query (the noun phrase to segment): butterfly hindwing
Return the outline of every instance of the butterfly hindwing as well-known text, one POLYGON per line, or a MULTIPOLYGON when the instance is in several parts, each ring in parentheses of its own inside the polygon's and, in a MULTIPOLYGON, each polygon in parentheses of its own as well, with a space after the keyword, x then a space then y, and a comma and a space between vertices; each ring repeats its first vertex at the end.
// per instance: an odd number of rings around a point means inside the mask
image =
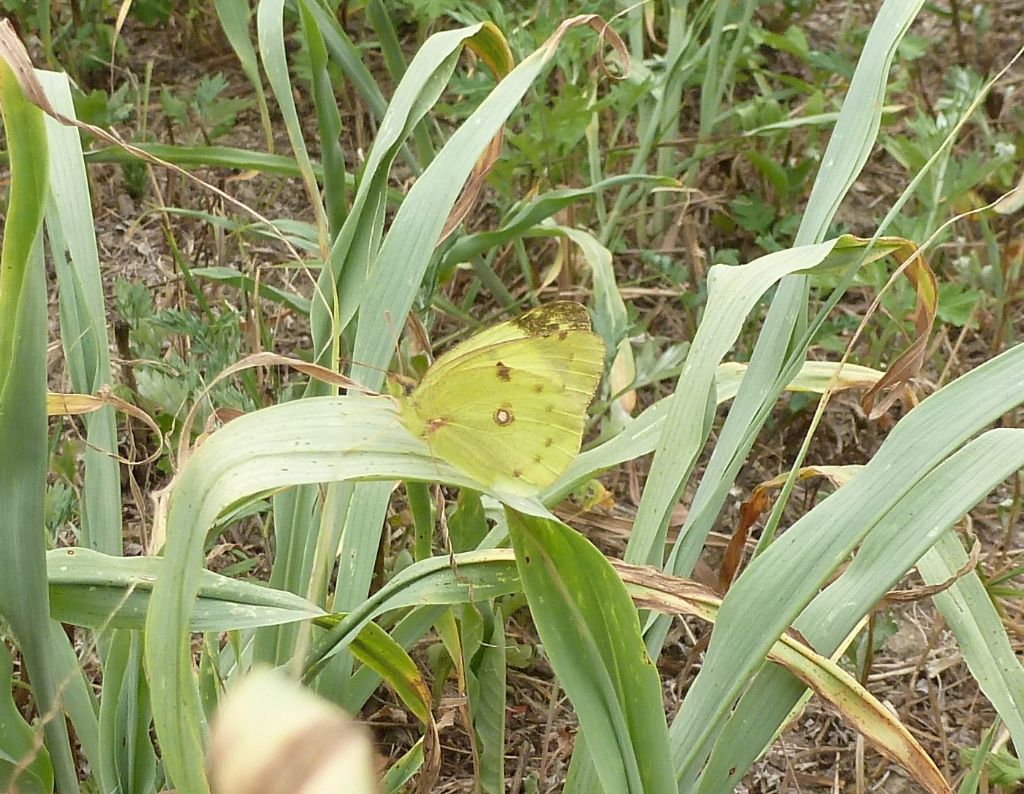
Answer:
POLYGON ((429 419, 424 438, 434 453, 471 473, 485 484, 515 493, 534 492, 553 482, 578 453, 589 396, 586 392, 571 390, 551 379, 512 369, 512 385, 503 395, 493 388, 476 397, 469 396, 481 388, 479 373, 471 371, 450 374, 442 390, 453 398, 428 413, 429 419))
POLYGON ((556 480, 578 454, 588 406, 594 394, 603 367, 604 349, 602 340, 591 332, 586 308, 574 303, 556 303, 537 309, 515 320, 484 330, 439 358, 410 396, 401 401, 400 414, 407 429, 427 442, 433 454, 466 471, 485 485, 516 494, 534 494, 556 480))

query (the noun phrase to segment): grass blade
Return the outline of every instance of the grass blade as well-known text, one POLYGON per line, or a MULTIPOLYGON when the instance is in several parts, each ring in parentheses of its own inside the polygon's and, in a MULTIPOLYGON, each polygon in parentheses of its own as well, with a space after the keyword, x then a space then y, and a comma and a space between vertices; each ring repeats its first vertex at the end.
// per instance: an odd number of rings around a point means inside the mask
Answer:
MULTIPOLYGON (((1024 464, 1024 452, 1021 447, 1022 430, 993 430, 975 439, 938 466, 876 525, 844 573, 813 600, 793 624, 820 653, 833 655, 861 619, 960 517, 983 499, 985 495, 1024 464)), ((699 794, 710 794, 739 780, 787 717, 805 690, 784 672, 768 667, 761 670, 729 719, 704 772, 699 794)), ((1011 725, 1019 724, 1019 716, 1011 715, 1011 725)), ((1008 702, 994 696, 993 703, 1008 702)))
POLYGON ((4 506, 0 518, 0 608, 14 632, 32 683, 59 791, 78 792, 78 785, 52 655, 44 550, 44 498, 48 465, 46 405, 46 374, 47 320, 45 275, 40 237, 47 194, 47 144, 42 112, 25 98, 12 64, 30 71, 29 59, 7 20, 0 23, 4 53, 0 61, 0 102, 11 159, 10 192, 0 260, 0 451, 0 499, 4 506))
POLYGON ((36 733, 24 720, 14 701, 11 692, 13 670, 11 657, 7 647, 0 642, 0 789, 25 794, 47 794, 53 791, 53 771, 47 750, 38 744, 36 733))
MULTIPOLYGON (((46 221, 47 235, 58 279, 62 344, 73 390, 92 395, 112 383, 103 291, 87 175, 78 131, 47 116, 45 120, 51 152, 49 175, 51 194, 46 221)), ((149 737, 148 693, 141 667, 141 639, 103 636, 99 644, 105 686, 121 694, 101 703, 99 758, 92 758, 104 787, 136 791, 152 790, 156 758, 149 737), (113 670, 105 665, 109 642, 118 649, 135 648, 132 654, 119 653, 113 670)), ((107 405, 83 417, 86 428, 81 511, 81 544, 91 549, 118 555, 122 552, 121 490, 116 419, 113 407, 107 405)), ((76 116, 68 78, 62 73, 36 72, 55 110, 70 118, 76 116)))
POLYGON ((214 0, 215 9, 226 37, 234 50, 243 71, 252 86, 255 93, 268 152, 273 153, 274 149, 273 130, 256 54, 251 42, 249 30, 251 12, 248 0, 214 0))
MULTIPOLYGON (((577 17, 563 23, 547 42, 525 59, 503 79, 452 136, 413 186, 398 211, 389 232, 373 262, 360 299, 360 319, 352 357, 358 363, 351 376, 374 389, 380 384, 390 358, 395 336, 394 323, 407 316, 448 216, 475 164, 525 94, 552 60, 563 37, 572 27, 593 22, 593 17, 577 17)), ((495 36, 485 26, 477 32, 483 38, 495 36)))
MULTIPOLYGON (((625 557, 628 562, 660 565, 671 509, 678 499, 710 430, 703 418, 709 405, 714 405, 713 387, 717 367, 737 339, 746 316, 765 292, 785 277, 799 271, 810 271, 817 267, 829 267, 863 250, 863 245, 850 236, 815 245, 798 247, 770 254, 740 267, 716 265, 708 273, 708 305, 680 375, 665 425, 661 433, 625 557)), ((691 537, 684 542, 702 547, 704 540, 691 537)), ((756 377, 753 366, 744 377, 743 384, 756 377)))
POLYGON ((143 651, 141 634, 136 631, 119 631, 114 633, 105 655, 103 686, 100 711, 101 762, 106 767, 98 771, 100 779, 122 791, 139 792, 154 791, 157 760, 149 735, 151 723, 151 712, 148 687, 143 671, 142 661, 143 651))
POLYGON ((737 697, 759 665, 768 647, 810 602, 826 578, 880 520, 930 472, 969 437, 1020 402, 1024 377, 1024 346, 1019 346, 984 364, 928 398, 898 424, 874 458, 853 481, 797 522, 745 570, 727 594, 703 665, 670 731, 679 776, 685 786, 692 784, 737 697))
POLYGON ((327 216, 321 199, 319 186, 306 147, 292 92, 292 86, 285 51, 283 21, 285 0, 260 0, 257 13, 257 27, 259 48, 268 80, 282 115, 292 149, 295 155, 310 204, 313 209, 320 235, 320 247, 325 256, 328 249, 327 216))
POLYGON ((329 237, 332 242, 339 232, 345 219, 347 192, 346 188, 347 174, 340 139, 342 122, 328 68, 328 57, 322 35, 310 11, 310 4, 304 0, 300 0, 299 9, 303 33, 309 55, 313 97, 318 125, 318 139, 320 144, 324 175, 323 180, 329 237))
POLYGON ((505 742, 506 678, 506 643, 504 619, 501 610, 490 603, 484 602, 468 606, 479 613, 479 633, 473 633, 477 640, 473 648, 464 639, 467 688, 469 706, 479 759, 478 778, 480 789, 489 794, 502 794, 505 790, 505 769, 504 764, 505 742))
MULTIPOLYGON (((52 191, 46 221, 48 238, 57 274, 61 309, 61 336, 73 391, 92 395, 112 383, 103 291, 86 171, 78 131, 45 117, 51 152, 49 178, 52 191)), ((117 461, 117 430, 113 407, 105 407, 84 417, 87 432, 84 471, 82 519, 83 545, 110 554, 120 554, 122 544, 119 465, 117 461)), ((37 75, 56 111, 74 117, 74 107, 67 75, 41 72, 37 75)))
MULTIPOLYGON (((722 428, 681 533, 686 548, 679 546, 674 573, 688 574, 726 498, 729 488, 768 415, 765 407, 774 404, 785 385, 785 362, 795 355, 798 359, 806 356, 806 350, 790 351, 791 338, 805 325, 807 279, 797 275, 780 284, 752 354, 750 370, 722 428)), ((812 190, 812 194, 795 241, 798 245, 821 239, 874 144, 884 104, 887 75, 897 47, 920 8, 923 0, 887 0, 872 26, 812 190)))
MULTIPOLYGON (((959 579, 948 589, 934 596, 933 600, 956 637, 970 671, 1009 729, 1016 745, 1024 732, 1024 671, 1012 647, 1004 625, 989 594, 974 570, 959 579)), ((917 563, 918 570, 927 584, 937 584, 948 581, 969 561, 959 539, 948 531, 917 563)))

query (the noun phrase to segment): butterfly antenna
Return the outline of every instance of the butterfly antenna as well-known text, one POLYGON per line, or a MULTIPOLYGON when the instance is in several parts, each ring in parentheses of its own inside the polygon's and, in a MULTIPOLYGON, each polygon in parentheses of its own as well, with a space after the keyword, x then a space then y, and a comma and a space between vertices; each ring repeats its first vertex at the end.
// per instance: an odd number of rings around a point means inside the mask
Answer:
MULTIPOLYGON (((392 333, 392 346, 400 372, 392 372, 385 370, 388 377, 395 380, 408 391, 417 384, 417 379, 404 373, 404 363, 400 353, 401 332, 396 327, 390 312, 385 312, 385 320, 392 333)), ((432 348, 428 333, 419 318, 415 313, 410 312, 406 319, 405 330, 415 340, 417 347, 427 354, 428 360, 432 362, 432 348)))

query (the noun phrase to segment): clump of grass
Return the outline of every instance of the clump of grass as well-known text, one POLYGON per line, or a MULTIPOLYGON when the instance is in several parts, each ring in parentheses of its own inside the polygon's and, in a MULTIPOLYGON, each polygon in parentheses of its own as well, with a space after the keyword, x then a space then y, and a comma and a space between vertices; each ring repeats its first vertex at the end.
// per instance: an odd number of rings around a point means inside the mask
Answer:
MULTIPOLYGON (((352 26, 321 0, 217 2, 216 11, 254 97, 230 97, 218 71, 190 93, 163 93, 160 112, 188 133, 169 144, 124 145, 97 126, 84 129, 113 146, 91 154, 96 162, 131 162, 157 195, 163 166, 225 204, 159 209, 161 231, 182 288, 172 304, 156 307, 140 283, 115 282, 120 376, 111 368, 104 291, 85 166, 67 78, 31 72, 8 29, 0 86, 12 176, 0 282, 0 476, 0 610, 30 681, 33 710, 0 697, 0 784, 20 790, 95 788, 106 791, 208 791, 205 725, 243 674, 260 664, 282 666, 319 695, 357 714, 385 681, 414 719, 415 739, 397 749, 382 778, 386 790, 432 787, 442 770, 437 697, 450 673, 476 786, 489 792, 506 789, 508 669, 518 652, 508 621, 525 606, 543 654, 580 722, 564 790, 721 792, 737 785, 801 704, 814 694, 928 791, 950 791, 949 757, 937 759, 862 685, 887 631, 872 610, 915 566, 969 669, 1017 746, 1024 741, 1022 671, 992 598, 1006 578, 985 582, 955 526, 1024 464, 1019 430, 989 427, 1018 409, 1024 348, 1012 345, 1016 269, 992 264, 1003 217, 988 207, 1014 186, 1008 133, 987 123, 978 109, 993 83, 953 69, 937 112, 918 110, 895 130, 892 98, 926 54, 910 30, 922 4, 885 3, 866 31, 842 28, 830 54, 810 45, 799 7, 769 18, 747 2, 571 18, 547 30, 521 12, 458 4, 442 24, 428 5, 367 3, 352 26), (464 460, 445 460, 402 424, 385 386, 388 371, 416 372, 464 326, 485 325, 557 296, 585 302, 608 355, 583 452, 544 490, 507 493, 464 460), (775 505, 756 489, 764 528, 751 549, 738 532, 713 590, 690 579, 777 403, 787 390, 815 396, 819 405, 782 466, 775 505), (907 410, 859 470, 813 459, 812 437, 835 394, 868 385, 867 422, 897 401, 907 410), (40 230, 45 217, 69 396, 49 402, 81 417, 81 462, 47 443, 46 299, 40 230), (623 496, 611 478, 626 465, 636 473, 637 510, 619 561, 553 515, 569 494, 586 507, 623 496), (657 665, 677 614, 714 624, 700 667, 668 720, 657 665), (919 399, 940 358, 929 338, 936 317, 965 334, 998 328, 984 361, 919 399), (878 150, 908 178, 885 216, 839 214, 878 150), (244 203, 184 167, 262 174, 244 203), (835 493, 803 512, 789 502, 797 478, 828 474, 835 493), (286 348, 304 378, 265 373, 266 349, 286 348), (979 219, 976 246, 946 221, 950 203, 979 219), (204 224, 218 259, 198 262, 186 223, 204 224), (997 157, 962 156, 953 144, 968 129, 997 157), (148 445, 151 480, 118 461, 148 445), (47 550, 55 527, 70 523, 78 545, 47 550), (239 139, 250 110, 264 151, 239 139), (125 529, 123 489, 141 514, 125 529), (131 414, 119 439, 113 405, 131 414), (48 96, 46 114, 24 97, 48 96), (83 627, 74 644, 60 625, 83 627)), ((503 423, 520 413, 484 382, 467 391, 503 423)), ((975 781, 989 750, 968 757, 975 781)), ((516 377, 500 359, 497 380, 516 377)), ((3 654, 0 681, 14 682, 3 654)))

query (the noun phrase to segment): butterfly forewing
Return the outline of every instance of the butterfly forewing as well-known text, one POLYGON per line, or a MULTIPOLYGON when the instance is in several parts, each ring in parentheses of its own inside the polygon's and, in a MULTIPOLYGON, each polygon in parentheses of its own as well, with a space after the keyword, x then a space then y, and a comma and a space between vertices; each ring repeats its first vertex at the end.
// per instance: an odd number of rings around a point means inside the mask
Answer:
MULTIPOLYGON (((485 362, 495 363, 495 357, 500 358, 507 345, 517 342, 537 342, 542 339, 567 339, 572 332, 582 332, 592 335, 589 317, 586 308, 580 304, 569 302, 555 302, 530 311, 517 318, 480 331, 439 357, 429 369, 420 385, 420 390, 429 389, 431 384, 443 380, 451 370, 480 365, 485 362)), ((536 356, 533 362, 533 367, 545 367, 542 357, 536 356)), ((603 343, 601 353, 602 362, 598 363, 598 379, 603 361, 603 343)))

